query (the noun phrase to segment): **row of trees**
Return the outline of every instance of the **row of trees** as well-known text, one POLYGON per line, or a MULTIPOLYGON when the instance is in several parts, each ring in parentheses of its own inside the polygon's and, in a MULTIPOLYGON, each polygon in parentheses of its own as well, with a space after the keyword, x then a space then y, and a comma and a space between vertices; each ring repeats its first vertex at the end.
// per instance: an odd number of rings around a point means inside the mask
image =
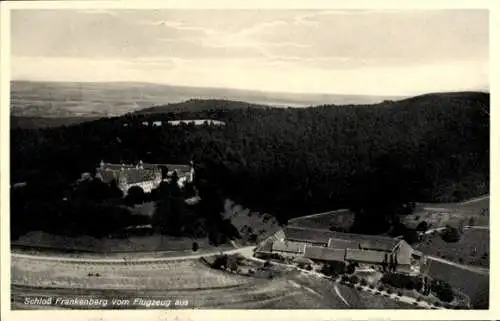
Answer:
POLYGON ((447 303, 452 301, 454 299, 454 295, 452 287, 448 283, 444 281, 432 279, 425 278, 425 280, 420 277, 411 276, 403 274, 395 273, 389 273, 382 276, 381 282, 392 286, 398 288, 410 290, 415 290, 424 294, 424 295, 428 295, 432 293, 442 301, 447 303))

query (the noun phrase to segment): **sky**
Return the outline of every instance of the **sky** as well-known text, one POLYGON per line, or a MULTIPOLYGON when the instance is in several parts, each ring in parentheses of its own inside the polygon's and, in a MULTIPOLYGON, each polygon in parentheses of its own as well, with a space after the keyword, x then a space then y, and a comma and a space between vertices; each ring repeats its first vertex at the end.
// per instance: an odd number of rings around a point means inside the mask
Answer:
POLYGON ((488 90, 489 86, 489 21, 488 10, 268 10, 245 9, 222 10, 165 9, 159 10, 15 10, 11 11, 11 78, 17 80, 93 81, 130 81, 206 87, 218 87, 283 92, 384 95, 404 95, 443 91, 474 90, 488 90))

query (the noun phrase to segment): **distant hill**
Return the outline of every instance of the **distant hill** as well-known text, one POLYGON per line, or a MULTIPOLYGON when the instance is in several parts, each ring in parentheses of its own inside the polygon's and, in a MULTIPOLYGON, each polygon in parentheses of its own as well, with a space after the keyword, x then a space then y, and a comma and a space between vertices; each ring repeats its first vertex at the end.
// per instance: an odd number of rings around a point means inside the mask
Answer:
POLYGON ((99 119, 102 117, 25 117, 11 116, 10 121, 11 121, 10 126, 12 128, 35 129, 38 128, 48 128, 64 126, 70 126, 99 119))
POLYGON ((254 104, 240 101, 235 101, 215 99, 190 99, 190 100, 183 102, 151 107, 134 112, 134 114, 143 115, 155 114, 170 113, 181 113, 188 112, 192 113, 201 112, 212 110, 218 110, 222 111, 227 110, 232 110, 250 108, 264 108, 270 106, 254 104))
POLYGON ((248 103, 281 107, 285 106, 296 107, 301 107, 322 104, 359 104, 374 103, 389 99, 395 99, 399 97, 390 97, 355 95, 274 93, 246 90, 214 88, 175 86, 158 84, 123 82, 97 83, 15 81, 11 81, 11 112, 13 116, 20 117, 81 117, 90 116, 95 117, 116 116, 137 111, 154 106, 179 103, 193 99, 207 99, 244 101, 248 103))

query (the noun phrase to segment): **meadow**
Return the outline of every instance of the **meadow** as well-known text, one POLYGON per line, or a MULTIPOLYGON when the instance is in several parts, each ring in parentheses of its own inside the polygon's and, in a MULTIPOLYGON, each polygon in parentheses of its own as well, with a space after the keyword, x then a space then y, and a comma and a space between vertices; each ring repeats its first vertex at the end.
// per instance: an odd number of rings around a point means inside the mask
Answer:
POLYGON ((453 243, 445 242, 438 233, 431 235, 427 235, 422 242, 414 246, 416 250, 421 250, 424 254, 442 258, 451 261, 463 264, 474 265, 489 268, 490 248, 490 229, 469 229, 465 230, 459 242, 453 243))
POLYGON ((164 262, 140 263, 127 264, 123 263, 108 263, 53 261, 28 258, 12 257, 11 272, 12 284, 39 287, 60 287, 96 289, 158 289, 181 290, 192 290, 233 287, 248 283, 250 279, 208 268, 200 262, 193 260, 180 260, 164 262), (89 273, 99 273, 99 276, 90 276, 89 273))
POLYGON ((427 260, 427 265, 421 270, 426 274, 433 278, 445 281, 450 284, 452 288, 461 292, 468 296, 473 307, 477 309, 488 309, 489 305, 489 274, 481 274, 455 266, 448 264, 432 260, 427 260))

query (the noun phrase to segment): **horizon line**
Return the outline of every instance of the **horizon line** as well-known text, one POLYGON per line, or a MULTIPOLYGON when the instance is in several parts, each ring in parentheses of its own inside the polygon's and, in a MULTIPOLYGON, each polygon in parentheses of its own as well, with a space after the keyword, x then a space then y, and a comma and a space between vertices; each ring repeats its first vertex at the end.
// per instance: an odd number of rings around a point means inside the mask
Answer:
POLYGON ((67 81, 63 80, 41 80, 19 79, 10 79, 10 83, 17 82, 46 83, 58 83, 77 84, 81 83, 90 84, 130 84, 153 85, 158 86, 199 89, 207 89, 224 90, 250 92, 266 94, 280 94, 291 95, 314 96, 322 95, 329 96, 352 96, 375 97, 384 97, 405 98, 428 94, 470 92, 479 92, 490 93, 489 86, 484 86, 488 88, 479 88, 459 89, 451 90, 431 91, 411 93, 389 94, 365 94, 317 92, 291 92, 267 90, 251 89, 247 89, 219 86, 203 86, 183 85, 179 85, 167 83, 140 81, 121 80, 105 81, 81 80, 76 81, 74 80, 67 81))

